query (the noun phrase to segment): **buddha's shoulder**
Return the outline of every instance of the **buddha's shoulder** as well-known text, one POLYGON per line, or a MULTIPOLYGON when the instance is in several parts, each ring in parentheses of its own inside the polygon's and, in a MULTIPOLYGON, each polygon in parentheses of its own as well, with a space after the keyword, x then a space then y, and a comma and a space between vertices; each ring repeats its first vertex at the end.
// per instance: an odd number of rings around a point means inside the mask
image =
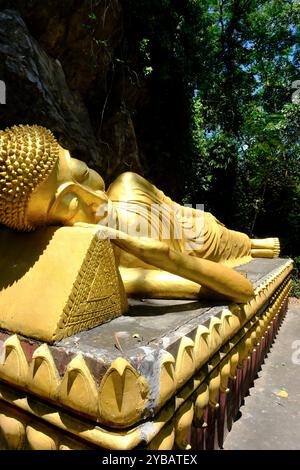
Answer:
POLYGON ((108 197, 113 200, 118 200, 122 194, 126 194, 128 196, 133 193, 135 194, 136 192, 143 193, 147 194, 157 190, 153 185, 142 176, 136 173, 132 172, 124 172, 117 177, 111 184, 108 189, 107 192, 108 197))

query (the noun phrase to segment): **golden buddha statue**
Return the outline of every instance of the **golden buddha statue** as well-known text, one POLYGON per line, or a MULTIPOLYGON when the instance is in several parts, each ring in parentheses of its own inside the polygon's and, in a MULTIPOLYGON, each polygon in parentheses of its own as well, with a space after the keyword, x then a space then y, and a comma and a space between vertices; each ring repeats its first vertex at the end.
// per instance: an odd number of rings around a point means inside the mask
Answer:
POLYGON ((46 226, 79 226, 85 228, 97 225, 110 238, 114 248, 114 254, 127 295, 158 298, 198 298, 203 293, 224 297, 237 302, 247 302, 253 295, 253 287, 246 277, 231 268, 249 262, 253 256, 272 257, 279 255, 279 243, 277 239, 251 240, 245 234, 228 229, 211 214, 200 210, 180 206, 142 177, 130 172, 122 174, 111 184, 106 192, 103 179, 83 162, 71 157, 69 152, 60 146, 50 131, 42 127, 20 125, 0 132, 0 222, 7 227, 19 231, 27 231, 46 226), (168 224, 168 236, 164 236, 164 229, 168 224))

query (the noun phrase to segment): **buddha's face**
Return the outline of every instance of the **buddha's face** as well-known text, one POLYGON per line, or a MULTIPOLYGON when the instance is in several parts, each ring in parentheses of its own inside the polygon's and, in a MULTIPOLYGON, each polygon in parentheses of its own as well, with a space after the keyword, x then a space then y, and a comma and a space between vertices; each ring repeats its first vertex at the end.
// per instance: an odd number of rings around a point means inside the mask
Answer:
POLYGON ((68 151, 60 147, 59 158, 53 170, 50 175, 34 192, 30 198, 27 210, 27 219, 32 226, 43 225, 72 225, 77 222, 94 223, 98 222, 96 214, 97 209, 108 200, 104 190, 105 189, 103 179, 93 170, 89 169, 85 163, 71 157, 68 151))

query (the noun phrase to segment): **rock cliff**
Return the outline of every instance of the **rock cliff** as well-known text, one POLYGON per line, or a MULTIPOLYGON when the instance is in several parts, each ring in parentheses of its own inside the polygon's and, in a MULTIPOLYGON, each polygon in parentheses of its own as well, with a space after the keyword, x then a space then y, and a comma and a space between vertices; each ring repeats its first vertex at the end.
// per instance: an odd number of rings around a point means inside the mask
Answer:
POLYGON ((141 151, 138 146, 133 118, 138 101, 143 98, 144 90, 139 78, 132 73, 126 73, 122 52, 124 46, 122 5, 119 0, 96 1, 72 0, 25 0, 6 1, 0 0, 0 79, 6 82, 6 105, 0 105, 0 128, 20 123, 25 124, 40 124, 51 129, 62 145, 71 150, 72 155, 84 160, 91 166, 100 171, 108 183, 121 172, 130 170, 142 173, 146 165, 141 160, 141 151))

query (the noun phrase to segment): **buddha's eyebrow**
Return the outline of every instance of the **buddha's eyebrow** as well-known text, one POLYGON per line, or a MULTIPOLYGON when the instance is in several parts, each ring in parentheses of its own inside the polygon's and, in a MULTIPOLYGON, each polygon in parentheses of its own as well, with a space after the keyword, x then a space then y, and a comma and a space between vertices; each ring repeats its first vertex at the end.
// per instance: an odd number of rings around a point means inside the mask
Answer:
POLYGON ((78 178, 82 178, 88 175, 89 173, 89 169, 87 165, 83 162, 80 162, 80 165, 76 165, 78 166, 72 169, 72 174, 73 176, 78 178))
POLYGON ((89 167, 88 169, 87 165, 85 169, 84 167, 80 173, 81 178, 83 176, 87 176, 89 173, 89 167))

